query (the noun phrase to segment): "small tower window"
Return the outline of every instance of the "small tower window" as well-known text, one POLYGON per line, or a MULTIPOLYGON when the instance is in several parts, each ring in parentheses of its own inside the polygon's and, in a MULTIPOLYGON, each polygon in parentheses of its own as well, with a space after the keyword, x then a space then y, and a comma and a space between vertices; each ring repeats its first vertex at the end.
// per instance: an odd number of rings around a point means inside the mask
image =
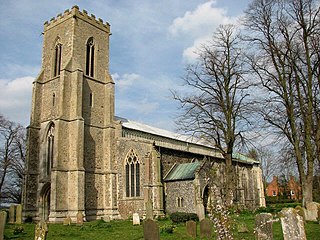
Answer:
POLYGON ((91 76, 89 77, 94 77, 94 47, 95 49, 93 38, 89 38, 89 39, 86 46, 86 75, 91 76))
POLYGON ((139 197, 140 195, 140 164, 136 155, 132 149, 127 156, 126 161, 125 169, 126 187, 126 197, 139 197))
POLYGON ((89 98, 89 106, 92 107, 93 105, 93 95, 94 94, 90 93, 89 98))
POLYGON ((54 92, 53 94, 52 103, 53 106, 55 106, 56 97, 54 92))
POLYGON ((54 63, 54 77, 60 75, 61 65, 61 52, 62 46, 60 42, 59 44, 58 40, 55 46, 55 50, 54 63))
POLYGON ((47 138, 47 154, 45 168, 46 172, 46 176, 49 176, 50 174, 53 163, 54 147, 54 124, 52 124, 49 129, 48 131, 47 138))

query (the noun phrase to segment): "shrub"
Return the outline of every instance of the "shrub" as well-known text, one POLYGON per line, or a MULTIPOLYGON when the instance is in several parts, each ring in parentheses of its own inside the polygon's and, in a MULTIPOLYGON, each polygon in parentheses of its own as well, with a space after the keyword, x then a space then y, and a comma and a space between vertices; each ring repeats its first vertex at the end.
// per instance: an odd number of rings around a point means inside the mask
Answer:
POLYGON ((16 235, 21 233, 24 232, 24 228, 22 227, 15 227, 13 231, 13 234, 16 235))
POLYGON ((175 226, 172 224, 166 224, 160 228, 160 232, 163 233, 167 233, 172 234, 174 230, 175 226))
POLYGON ((180 212, 177 212, 170 214, 170 218, 172 221, 172 222, 176 223, 185 222, 191 220, 198 221, 198 217, 197 214, 193 213, 186 213, 180 212))

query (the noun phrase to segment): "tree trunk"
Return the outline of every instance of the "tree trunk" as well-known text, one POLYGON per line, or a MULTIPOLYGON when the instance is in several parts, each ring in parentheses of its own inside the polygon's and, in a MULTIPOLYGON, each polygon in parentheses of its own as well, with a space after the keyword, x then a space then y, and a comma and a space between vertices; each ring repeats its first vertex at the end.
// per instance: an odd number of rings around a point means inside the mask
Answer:
POLYGON ((302 203, 303 207, 306 207, 306 204, 313 201, 313 176, 305 176, 307 177, 303 179, 303 178, 301 179, 302 183, 302 197, 303 195, 302 203))

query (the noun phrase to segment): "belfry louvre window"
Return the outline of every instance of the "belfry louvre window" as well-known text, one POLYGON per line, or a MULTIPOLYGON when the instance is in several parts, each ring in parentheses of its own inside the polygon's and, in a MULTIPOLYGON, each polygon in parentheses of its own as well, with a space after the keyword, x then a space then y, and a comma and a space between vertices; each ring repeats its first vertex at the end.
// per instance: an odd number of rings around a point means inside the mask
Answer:
POLYGON ((94 56, 95 58, 94 53, 95 52, 94 50, 95 48, 93 39, 92 37, 88 39, 86 47, 86 75, 91 76, 89 77, 94 77, 94 56))
POLYGON ((133 150, 131 150, 128 154, 126 158, 125 170, 126 186, 126 197, 139 197, 140 195, 140 164, 138 159, 137 156, 133 150))
POLYGON ((53 163, 54 145, 54 124, 52 124, 49 128, 47 136, 47 147, 46 162, 45 166, 46 174, 48 177, 50 174, 53 163))
POLYGON ((60 42, 59 44, 58 40, 55 46, 54 64, 54 77, 55 77, 59 75, 60 75, 61 65, 61 54, 62 46, 60 42))

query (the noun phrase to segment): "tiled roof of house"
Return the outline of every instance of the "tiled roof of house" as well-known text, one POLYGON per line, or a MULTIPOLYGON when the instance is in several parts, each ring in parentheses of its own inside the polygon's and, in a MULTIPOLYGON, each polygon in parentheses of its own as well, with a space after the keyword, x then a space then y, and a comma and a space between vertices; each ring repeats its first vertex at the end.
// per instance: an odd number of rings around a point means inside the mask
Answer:
POLYGON ((164 180, 165 181, 169 181, 186 180, 190 180, 195 178, 195 172, 201 164, 201 162, 197 161, 191 163, 187 163, 177 164, 173 166, 173 167, 166 176, 164 180))

